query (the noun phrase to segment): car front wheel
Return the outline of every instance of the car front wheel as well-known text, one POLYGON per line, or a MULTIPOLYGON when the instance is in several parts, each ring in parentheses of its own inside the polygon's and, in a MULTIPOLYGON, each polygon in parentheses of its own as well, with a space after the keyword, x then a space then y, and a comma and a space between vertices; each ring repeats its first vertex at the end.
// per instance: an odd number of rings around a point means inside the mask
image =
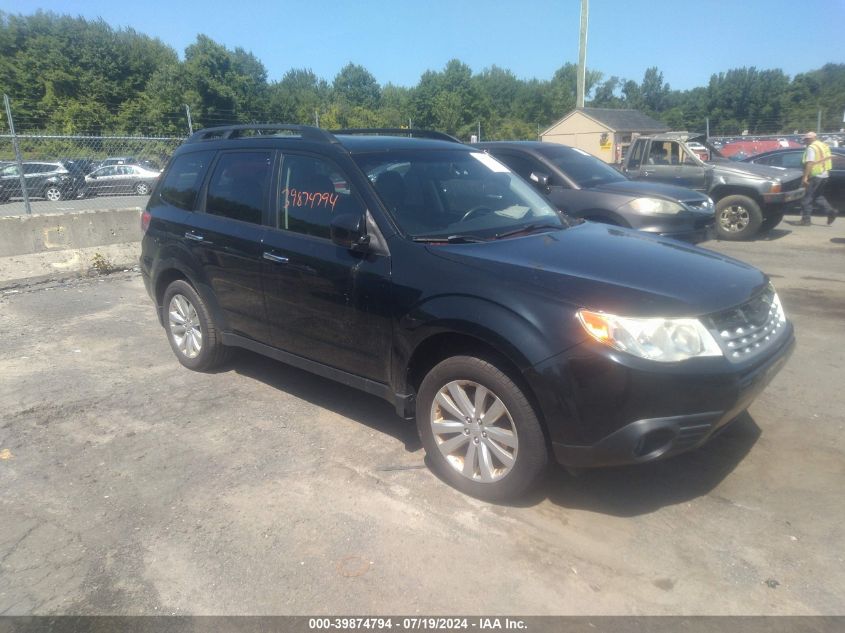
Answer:
POLYGON ((427 374, 420 387, 417 402, 417 428, 431 465, 438 475, 460 491, 489 501, 502 501, 515 498, 526 490, 540 477, 548 464, 548 451, 544 435, 535 411, 520 387, 505 373, 488 361, 473 356, 455 356, 442 361, 427 374))
POLYGON ((759 231, 763 218, 760 207, 756 201, 749 197, 741 195, 731 195, 723 198, 716 203, 716 218, 715 227, 718 238, 725 240, 736 241, 749 239, 759 231))
POLYGON ((228 349, 222 343, 222 336, 205 304, 190 284, 182 280, 176 280, 168 286, 163 296, 164 321, 171 347, 180 362, 188 368, 199 371, 210 371, 220 366, 226 360, 228 349))

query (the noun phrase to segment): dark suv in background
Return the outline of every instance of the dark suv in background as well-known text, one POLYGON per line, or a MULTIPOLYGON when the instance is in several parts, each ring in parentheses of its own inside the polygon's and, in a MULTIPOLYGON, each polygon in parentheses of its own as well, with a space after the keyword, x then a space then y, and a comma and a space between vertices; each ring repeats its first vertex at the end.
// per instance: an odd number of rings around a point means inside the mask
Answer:
POLYGON ((369 392, 392 402, 401 418, 414 418, 432 468, 458 489, 490 500, 516 496, 538 478, 552 456, 568 466, 599 466, 649 461, 698 447, 746 409, 783 364, 794 343, 793 329, 767 276, 749 265, 690 245, 615 226, 569 220, 519 176, 488 154, 434 132, 379 130, 365 136, 301 126, 236 126, 198 131, 175 152, 151 196, 143 216, 142 275, 174 353, 184 366, 201 371, 221 365, 232 347, 243 347, 369 392))
POLYGON ((477 143, 475 146, 488 152, 534 185, 536 189, 548 197, 557 208, 574 217, 642 230, 647 232, 698 243, 709 238, 714 219, 714 204, 707 195, 685 188, 655 183, 634 182, 609 165, 583 150, 555 143, 523 141, 477 143))
MULTIPOLYGON (((71 161, 59 161, 55 162, 41 161, 23 161, 22 166, 28 195, 32 197, 39 197, 54 201, 77 197, 80 191, 84 186, 84 172, 71 161)), ((11 163, 0 168, 0 202, 4 202, 13 197, 23 197, 21 186, 20 173, 17 163, 11 163)))

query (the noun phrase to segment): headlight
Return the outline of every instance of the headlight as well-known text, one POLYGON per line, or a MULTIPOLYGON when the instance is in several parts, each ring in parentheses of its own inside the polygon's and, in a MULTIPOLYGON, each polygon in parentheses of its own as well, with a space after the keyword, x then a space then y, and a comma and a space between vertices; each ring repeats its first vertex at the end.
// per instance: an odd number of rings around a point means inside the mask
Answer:
POLYGON ((722 351, 710 333, 697 318, 630 318, 595 312, 582 309, 577 314, 579 321, 589 335, 601 343, 642 358, 662 362, 675 362, 695 357, 710 356, 723 356, 722 351))
POLYGON ((669 200, 650 198, 636 198, 625 205, 639 213, 646 214, 674 215, 684 210, 684 207, 677 203, 669 200))
POLYGON ((779 181, 774 181, 769 183, 770 185, 770 193, 777 193, 781 192, 782 188, 781 182, 779 181))

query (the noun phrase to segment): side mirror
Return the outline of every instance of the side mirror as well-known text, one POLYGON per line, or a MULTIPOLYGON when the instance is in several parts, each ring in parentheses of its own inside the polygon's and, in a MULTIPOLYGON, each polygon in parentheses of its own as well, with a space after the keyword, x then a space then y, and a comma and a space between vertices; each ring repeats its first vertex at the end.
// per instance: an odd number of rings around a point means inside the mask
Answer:
POLYGON ((350 214, 341 214, 332 218, 330 225, 330 235, 332 242, 342 247, 356 251, 365 251, 369 244, 370 236, 366 234, 364 227, 364 219, 362 215, 350 214))
POLYGON ((541 172, 531 172, 529 177, 532 183, 541 188, 545 190, 549 187, 549 175, 545 173, 541 172))

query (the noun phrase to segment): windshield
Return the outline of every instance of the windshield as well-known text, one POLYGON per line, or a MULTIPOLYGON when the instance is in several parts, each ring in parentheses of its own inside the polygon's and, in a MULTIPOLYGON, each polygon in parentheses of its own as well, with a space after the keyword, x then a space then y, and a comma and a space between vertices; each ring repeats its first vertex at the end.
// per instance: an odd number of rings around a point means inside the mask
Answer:
POLYGON ((575 183, 580 188, 589 188, 608 183, 627 180, 620 172, 587 152, 580 149, 564 146, 549 146, 537 150, 575 183))
POLYGON ((354 155, 355 160, 374 185, 377 192, 403 232, 413 238, 429 238, 468 237, 484 239, 493 238, 526 227, 563 228, 569 225, 556 210, 528 184, 502 164, 486 153, 455 150, 405 151, 354 155))

